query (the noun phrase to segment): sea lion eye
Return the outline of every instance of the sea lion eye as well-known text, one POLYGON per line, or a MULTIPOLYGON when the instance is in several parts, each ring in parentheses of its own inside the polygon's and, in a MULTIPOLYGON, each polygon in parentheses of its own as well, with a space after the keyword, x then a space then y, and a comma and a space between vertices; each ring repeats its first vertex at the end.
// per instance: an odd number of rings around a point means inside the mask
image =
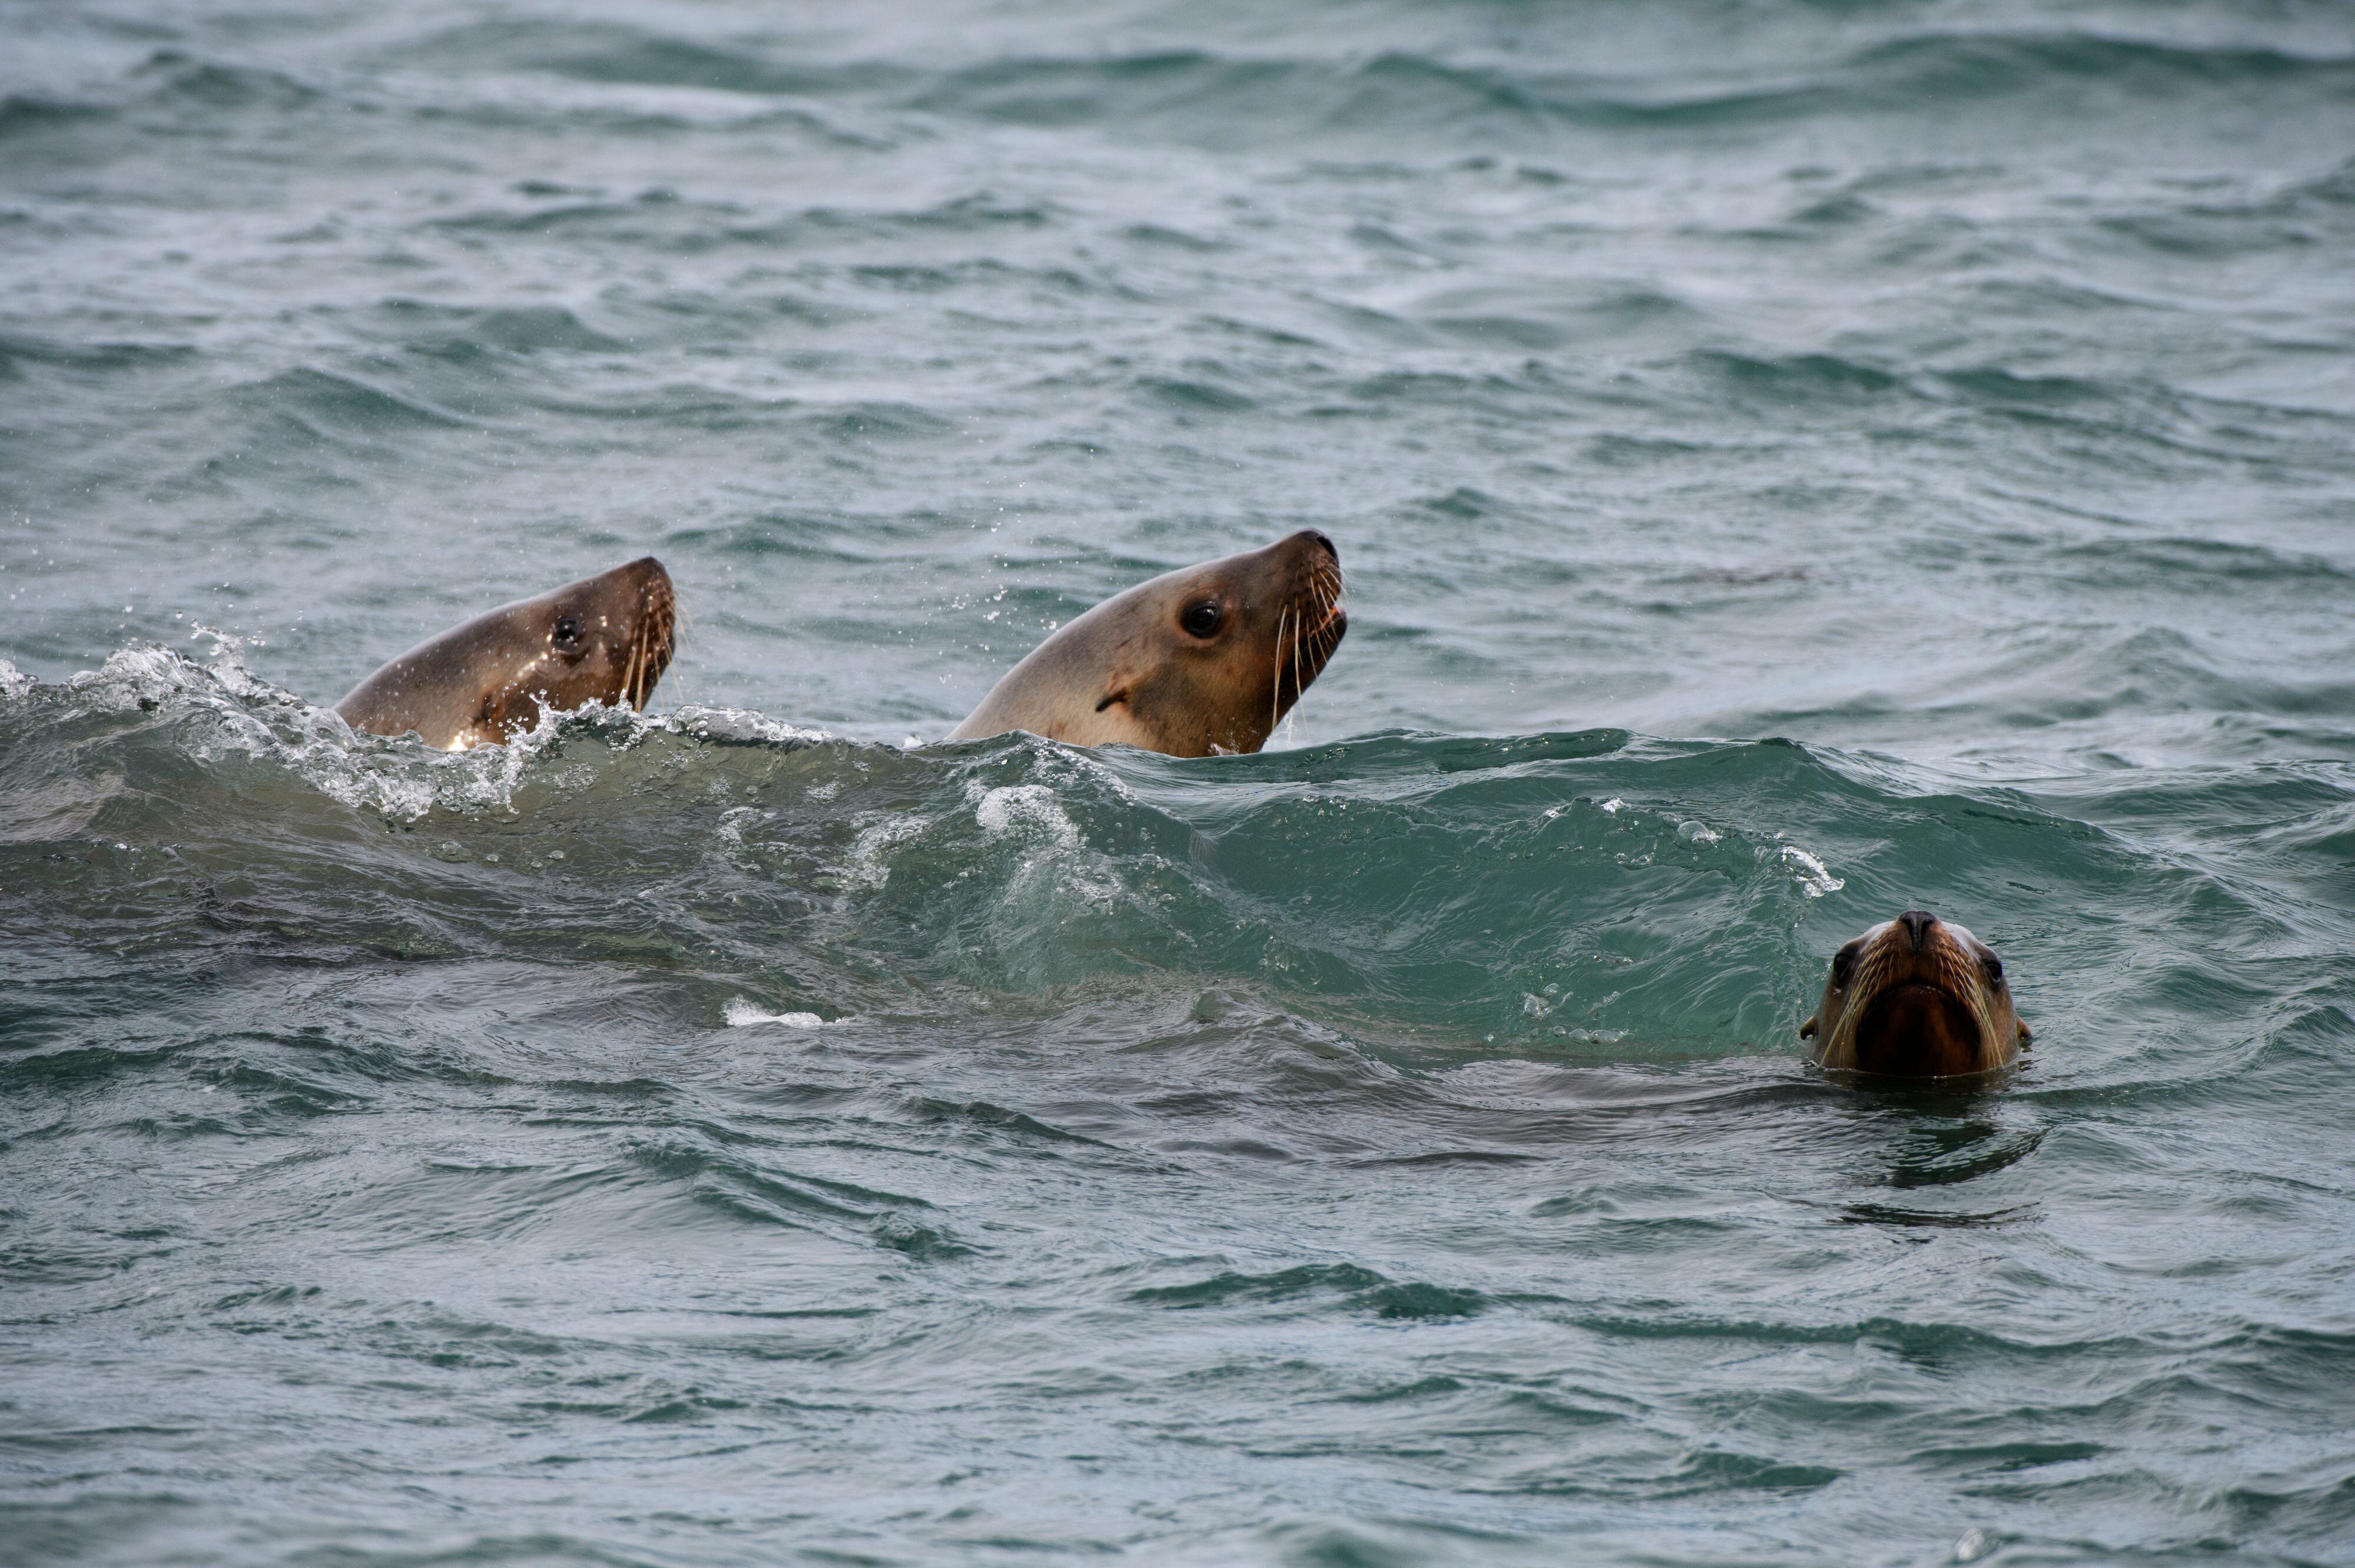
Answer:
POLYGON ((553 642, 561 646, 570 646, 577 644, 581 637, 583 627, 580 617, 566 613, 556 620, 553 630, 553 642))
POLYGON ((1982 961, 1982 967, 1988 980, 1995 982, 2001 982, 2004 976, 2003 965, 1998 956, 1990 953, 1982 961))
POLYGON ((1216 634, 1223 621, 1223 612, 1218 601, 1207 598, 1188 605, 1179 615, 1179 624, 1186 634, 1205 640, 1216 634))
POLYGON ((1845 987, 1852 976, 1858 956, 1858 944, 1851 943, 1838 950, 1834 956, 1831 974, 1832 983, 1837 987, 1845 987))

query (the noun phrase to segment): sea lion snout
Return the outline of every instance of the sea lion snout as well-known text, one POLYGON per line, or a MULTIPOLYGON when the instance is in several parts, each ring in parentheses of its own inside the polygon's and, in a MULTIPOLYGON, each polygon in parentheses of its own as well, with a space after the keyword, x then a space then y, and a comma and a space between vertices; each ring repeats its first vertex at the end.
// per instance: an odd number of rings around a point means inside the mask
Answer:
POLYGON ((675 602, 675 588, 667 571, 655 556, 647 555, 619 566, 605 575, 636 585, 649 606, 657 601, 668 605, 675 602))
POLYGON ((1835 954, 1817 1012, 1802 1026, 1800 1037, 1815 1040, 1810 1054, 1825 1068, 1899 1077, 1947 1078, 1990 1072, 2013 1061, 2030 1031, 2017 1018, 2003 965, 1993 950, 1966 929, 1923 910, 1910 910, 1851 940, 1835 954))

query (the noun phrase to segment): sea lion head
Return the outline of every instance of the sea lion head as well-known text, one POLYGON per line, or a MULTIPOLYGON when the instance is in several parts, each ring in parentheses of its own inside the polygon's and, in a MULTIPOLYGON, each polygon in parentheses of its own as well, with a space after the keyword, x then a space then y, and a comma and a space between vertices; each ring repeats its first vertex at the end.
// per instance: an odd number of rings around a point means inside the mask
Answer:
POLYGON ((1966 928, 1943 922, 1928 912, 1911 910, 1842 945, 1834 956, 1818 1011, 1801 1027, 1802 1039, 1813 1038, 1812 1057, 1825 1068, 1908 1077, 1945 1077, 1987 1072, 2010 1064, 2031 1032, 2017 1018, 2001 960, 1966 928))
POLYGON ((673 654, 677 601, 668 573, 651 555, 539 595, 499 607, 418 645, 377 670, 337 704, 336 710, 353 728, 384 735, 417 731, 430 745, 453 751, 481 743, 500 743, 536 726, 546 713, 574 710, 593 701, 642 709, 673 654))
POLYGON ((1018 730, 1082 746, 1119 742, 1181 757, 1256 752, 1329 660, 1348 629, 1337 548, 1321 531, 1301 530, 1266 548, 1171 571, 1107 600, 1064 625, 1007 674, 950 738, 967 741, 1018 730))

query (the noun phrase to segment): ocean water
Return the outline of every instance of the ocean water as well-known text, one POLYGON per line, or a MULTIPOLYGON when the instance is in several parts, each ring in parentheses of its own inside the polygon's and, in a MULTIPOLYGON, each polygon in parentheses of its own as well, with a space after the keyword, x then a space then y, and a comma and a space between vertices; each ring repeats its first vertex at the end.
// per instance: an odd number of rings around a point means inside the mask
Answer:
POLYGON ((562 1564, 2346 1563, 2355 1547, 2355 12, 2319 1, 1081 4, 0 2, 0 1557, 12 1563, 562 1564), (1332 535, 1350 576, 1351 635, 1266 753, 1206 762, 941 737, 1052 625, 1147 574, 1310 527, 1332 535), (649 714, 587 713, 513 749, 448 756, 350 733, 320 707, 408 644, 493 604, 651 550, 679 584, 685 635, 649 714), (1967 923, 2003 953, 2036 1042, 2017 1075, 1968 1092, 1859 1090, 1808 1069, 1795 1033, 1840 941, 1913 904, 1967 923))

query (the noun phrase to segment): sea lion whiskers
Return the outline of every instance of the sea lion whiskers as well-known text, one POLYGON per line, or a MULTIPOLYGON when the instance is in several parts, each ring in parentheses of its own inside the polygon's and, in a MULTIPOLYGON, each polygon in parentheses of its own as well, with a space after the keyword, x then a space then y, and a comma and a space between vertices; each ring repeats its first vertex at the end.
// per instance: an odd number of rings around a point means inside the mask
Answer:
POLYGON ((1869 944, 1847 987, 1852 995, 1871 997, 1911 976, 1921 957, 1929 957, 1936 981, 1950 988, 1950 992, 1970 1013, 1974 1022, 1984 1028, 1991 1027, 1991 1015, 1982 994, 1955 961, 1954 951, 1943 946, 1921 955, 1902 952, 1894 944, 1869 944))
POLYGON ((681 613, 675 591, 666 577, 649 585, 655 611, 648 618, 645 640, 645 655, 635 708, 642 712, 650 698, 655 683, 667 667, 675 653, 681 613))
POLYGON ((640 680, 648 656, 651 629, 644 630, 632 641, 630 656, 622 689, 623 699, 628 701, 634 711, 639 708, 638 695, 640 680))
POLYGON ((1302 644, 1305 639, 1300 628, 1305 623, 1305 614, 1295 618, 1295 628, 1290 649, 1290 662, 1295 702, 1299 694, 1305 689, 1301 674, 1301 660, 1302 644))
POLYGON ((1328 612, 1346 593, 1346 572, 1337 560, 1327 564, 1320 563, 1312 576, 1312 581, 1320 595, 1321 607, 1328 612))
POLYGON ((1330 626, 1333 613, 1346 593, 1346 578, 1337 560, 1317 563, 1311 572, 1308 588, 1316 602, 1318 613, 1318 626, 1311 635, 1321 638, 1330 626))
POLYGON ((670 640, 666 630, 651 628, 638 644, 637 677, 632 688, 633 707, 641 712, 651 696, 653 681, 658 669, 667 663, 670 654, 670 640))
POLYGON ((649 582, 645 597, 645 613, 641 616, 632 647, 630 666, 622 691, 634 711, 643 711, 660 676, 666 668, 676 645, 674 633, 678 616, 676 595, 666 578, 649 582))
POLYGON ((1288 603, 1280 610, 1277 632, 1273 649, 1273 662, 1271 676, 1271 716, 1269 728, 1271 734, 1281 719, 1282 679, 1285 641, 1285 625, 1292 610, 1288 603))
POLYGON ((1346 591, 1346 574, 1337 559, 1316 563, 1311 573, 1311 586, 1318 594, 1321 606, 1327 610, 1340 600, 1346 591))
POLYGON ((1336 613, 1346 585, 1337 560, 1328 558, 1315 563, 1304 586, 1303 601, 1295 603, 1290 647, 1284 652, 1290 662, 1293 681, 1290 694, 1295 701, 1329 659, 1347 624, 1336 613), (1316 624, 1310 626, 1306 606, 1313 603, 1316 612, 1316 624), (1306 670, 1301 667, 1304 655, 1308 662, 1306 670))

